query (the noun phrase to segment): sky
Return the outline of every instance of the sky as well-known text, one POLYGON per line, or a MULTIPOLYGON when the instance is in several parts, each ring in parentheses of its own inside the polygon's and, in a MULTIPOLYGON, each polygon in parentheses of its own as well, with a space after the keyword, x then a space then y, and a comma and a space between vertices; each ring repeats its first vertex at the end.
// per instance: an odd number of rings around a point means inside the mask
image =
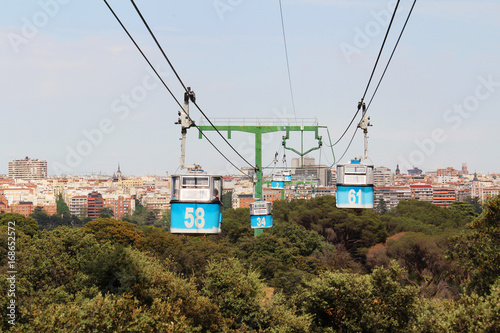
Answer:
MULTIPOLYGON (((180 172, 180 125, 175 124, 180 107, 165 88, 102 1, 41 0, 37 1, 4 1, 0 17, 0 99, 2 144, 0 150, 0 174, 8 174, 8 161, 27 157, 47 160, 49 175, 112 174, 119 166, 124 175, 162 175, 180 172)), ((223 124, 229 118, 275 118, 282 122, 291 117, 295 122, 316 120, 325 145, 309 154, 320 164, 330 165, 363 155, 363 132, 358 130, 344 157, 355 126, 330 150, 328 132, 333 143, 339 139, 353 117, 366 88, 397 1, 361 0, 281 0, 287 52, 284 47, 279 0, 135 0, 138 6, 182 81, 196 93, 196 102, 215 124, 223 124), (286 58, 288 54, 292 93, 290 89, 286 58)), ((370 118, 368 152, 371 163, 394 170, 398 164, 403 171, 415 167, 428 171, 443 167, 461 168, 464 162, 472 173, 500 173, 500 155, 496 146, 500 141, 500 22, 497 18, 500 8, 499 1, 440 1, 418 0, 398 47, 376 94, 375 89, 413 2, 401 0, 381 57, 365 98, 370 118)), ((184 90, 129 1, 108 0, 110 4, 178 100, 182 103, 184 90)), ((186 164, 200 164, 206 171, 225 174, 239 174, 205 139, 199 139, 196 128, 190 128, 187 135, 186 164)), ((279 152, 278 166, 289 165, 297 155, 286 150, 286 163, 282 162, 281 132, 263 136, 263 165, 273 167, 274 153, 279 152)), ((254 163, 254 137, 247 133, 233 132, 229 142, 250 163, 254 163)), ((249 166, 214 132, 206 132, 211 141, 238 167, 249 166)), ((304 151, 318 145, 311 133, 304 133, 304 151)), ((292 133, 287 146, 300 148, 300 133, 292 133)), ((202 114, 191 105, 190 116, 200 125, 202 114)))

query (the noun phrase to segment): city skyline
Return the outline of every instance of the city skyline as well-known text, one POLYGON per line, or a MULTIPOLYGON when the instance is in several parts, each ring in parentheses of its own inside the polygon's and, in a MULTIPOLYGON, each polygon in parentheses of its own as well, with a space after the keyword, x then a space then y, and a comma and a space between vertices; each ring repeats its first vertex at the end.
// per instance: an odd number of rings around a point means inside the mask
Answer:
MULTIPOLYGON (((27 3, 9 2, 0 15, 0 68, 4 74, 0 91, 5 120, 0 128, 6 139, 0 154, 0 174, 8 174, 8 161, 29 157, 48 160, 48 175, 105 173, 113 174, 119 162, 125 175, 175 174, 180 158, 180 126, 175 124, 179 107, 157 79, 103 2, 87 3, 57 0, 44 0, 27 3)), ((295 108, 291 101, 278 3, 259 1, 218 1, 165 2, 136 1, 183 81, 195 91, 198 103, 209 117, 308 118, 317 117, 320 125, 328 126, 333 143, 339 138, 353 116, 373 68, 394 4, 390 1, 331 1, 305 0, 283 1, 283 14, 295 108)), ((500 157, 495 156, 494 143, 500 141, 499 116, 494 107, 500 103, 500 43, 496 35, 500 26, 496 19, 500 4, 490 1, 422 1, 416 5, 391 64, 369 111, 373 127, 369 128, 369 155, 373 164, 394 170, 397 164, 404 170, 415 166, 425 171, 450 166, 458 168, 465 162, 470 172, 495 173, 500 170, 500 157)), ((129 3, 109 1, 179 101, 183 100, 183 90, 129 3)), ((186 162, 200 164, 209 172, 232 174, 237 173, 193 128, 188 131, 186 162)), ((412 1, 402 1, 372 86, 377 82, 411 5, 412 1)), ((263 165, 271 164, 277 150, 282 156, 281 133, 264 135, 263 165)), ((253 163, 253 137, 234 132, 229 142, 247 159, 253 163)), ((214 132, 208 137, 239 167, 247 166, 214 132)), ((327 132, 322 131, 324 145, 320 155, 316 152, 310 156, 327 165, 333 163, 327 132)), ((363 153, 363 134, 359 131, 341 164, 363 153)), ((352 134, 352 128, 334 149, 337 159, 344 153, 352 134)), ((192 118, 199 123, 201 114, 192 107, 192 118)), ((301 145, 296 136, 289 141, 295 147, 301 145)), ((312 138, 306 137, 306 146, 316 144, 312 138)), ((288 152, 288 165, 294 156, 288 152)))
MULTIPOLYGON (((26 181, 35 180, 40 180, 46 178, 63 177, 67 176, 74 177, 98 176, 109 177, 116 179, 123 177, 140 177, 144 176, 163 177, 172 175, 174 173, 168 172, 162 175, 158 174, 123 174, 119 162, 114 171, 94 171, 89 173, 71 174, 54 175, 46 171, 51 169, 48 167, 49 163, 45 160, 41 159, 33 159, 26 156, 25 158, 13 161, 9 161, 9 173, 3 174, 0 173, 0 177, 18 179, 26 181), (38 165, 43 167, 37 170, 31 175, 27 176, 33 170, 26 170, 25 162, 28 165, 38 165), (20 170, 14 170, 13 165, 20 167, 20 170)), ((394 168, 381 165, 374 165, 374 169, 386 169, 395 175, 402 174, 406 174, 410 175, 415 174, 437 174, 452 171, 462 175, 493 175, 500 174, 500 171, 497 171, 485 173, 477 170, 469 170, 466 162, 462 163, 460 168, 453 166, 448 166, 440 168, 424 170, 414 167, 411 169, 403 170, 399 169, 399 164, 394 168)), ((317 164, 315 159, 306 155, 307 163, 303 165, 305 169, 314 169, 321 166, 322 169, 328 166, 317 164)), ((300 169, 299 164, 299 158, 294 158, 289 168, 291 170, 300 169)), ((271 169, 263 173, 267 177, 272 176, 276 170, 282 170, 282 166, 275 169, 271 169)), ((221 174, 229 176, 233 175, 237 176, 242 174, 239 172, 227 173, 221 174)), ((251 168, 243 167, 242 169, 246 172, 251 168)), ((335 166, 329 170, 335 171, 335 166)))

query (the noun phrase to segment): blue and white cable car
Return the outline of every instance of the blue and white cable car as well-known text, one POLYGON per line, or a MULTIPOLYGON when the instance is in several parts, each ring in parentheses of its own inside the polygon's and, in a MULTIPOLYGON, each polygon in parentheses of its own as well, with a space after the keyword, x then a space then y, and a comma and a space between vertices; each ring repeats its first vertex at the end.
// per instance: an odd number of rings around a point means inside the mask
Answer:
POLYGON ((283 170, 283 178, 285 182, 290 182, 292 180, 291 171, 292 170, 286 169, 288 170, 283 170))
POLYGON ((283 174, 280 171, 279 173, 273 174, 273 177, 271 183, 271 187, 274 189, 284 189, 284 182, 285 182, 283 174))
POLYGON ((373 208, 373 188, 374 170, 373 165, 362 164, 359 159, 354 159, 348 164, 341 164, 337 165, 337 183, 336 206, 339 208, 373 208))
POLYGON ((251 228, 269 228, 273 226, 272 210, 272 206, 271 202, 265 201, 256 201, 250 204, 251 228))
POLYGON ((221 230, 222 217, 220 196, 222 193, 222 176, 218 175, 211 175, 199 173, 172 175, 172 194, 170 203, 171 207, 171 225, 170 232, 182 234, 219 234, 221 230))

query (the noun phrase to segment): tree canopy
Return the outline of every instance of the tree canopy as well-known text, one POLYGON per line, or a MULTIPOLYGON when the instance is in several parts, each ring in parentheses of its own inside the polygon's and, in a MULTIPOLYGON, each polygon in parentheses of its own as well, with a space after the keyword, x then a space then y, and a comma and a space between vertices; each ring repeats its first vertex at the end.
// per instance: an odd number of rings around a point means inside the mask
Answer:
MULTIPOLYGON (((8 257, 9 246, 8 221, 16 224, 15 246, 16 282, 16 326, 9 324, 6 317, 1 317, 0 330, 18 332, 60 331, 151 332, 408 332, 494 331, 500 324, 500 234, 500 197, 493 198, 484 207, 483 213, 476 217, 469 205, 456 204, 447 209, 413 200, 402 202, 390 212, 379 214, 369 210, 336 209, 334 197, 326 196, 308 200, 274 202, 274 226, 256 237, 250 227, 248 209, 228 209, 224 210, 223 231, 218 235, 171 235, 162 220, 147 222, 148 212, 145 208, 129 221, 101 217, 82 226, 56 219, 39 208, 30 217, 9 213, 0 215, 0 235, 1 253, 0 289, 9 290, 8 257)), ((0 307, 6 308, 10 298, 1 297, 0 307)))

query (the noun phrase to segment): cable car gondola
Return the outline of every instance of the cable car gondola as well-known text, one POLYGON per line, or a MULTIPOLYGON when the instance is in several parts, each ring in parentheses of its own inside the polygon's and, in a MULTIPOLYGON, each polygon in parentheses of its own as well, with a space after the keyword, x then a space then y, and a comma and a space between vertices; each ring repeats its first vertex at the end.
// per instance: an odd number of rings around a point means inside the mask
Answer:
POLYGON ((221 211, 222 205, 220 198, 222 194, 222 176, 203 173, 200 165, 185 165, 185 146, 187 130, 195 124, 189 116, 189 101, 195 102, 195 95, 189 86, 184 95, 184 110, 178 112, 180 117, 177 123, 181 125, 181 149, 180 168, 191 170, 191 172, 184 174, 172 175, 171 179, 172 183, 171 202, 171 223, 170 232, 180 234, 219 234, 221 231, 222 215, 221 211))
POLYGON ((362 164, 360 159, 354 159, 348 164, 341 164, 337 165, 337 183, 336 206, 339 208, 373 208, 373 165, 362 164))
POLYGON ((282 173, 280 172, 273 175, 271 183, 271 187, 274 189, 284 189, 284 177, 282 173))
POLYGON ((221 210, 222 204, 219 197, 222 192, 222 176, 199 173, 172 175, 171 217, 170 233, 193 234, 217 234, 221 232, 222 214, 221 210))
POLYGON ((286 169, 288 170, 283 170, 283 178, 285 182, 290 182, 292 180, 291 171, 292 170, 286 169))
POLYGON ((265 201, 256 201, 250 204, 251 228, 269 228, 273 226, 272 210, 272 206, 271 202, 265 201))

